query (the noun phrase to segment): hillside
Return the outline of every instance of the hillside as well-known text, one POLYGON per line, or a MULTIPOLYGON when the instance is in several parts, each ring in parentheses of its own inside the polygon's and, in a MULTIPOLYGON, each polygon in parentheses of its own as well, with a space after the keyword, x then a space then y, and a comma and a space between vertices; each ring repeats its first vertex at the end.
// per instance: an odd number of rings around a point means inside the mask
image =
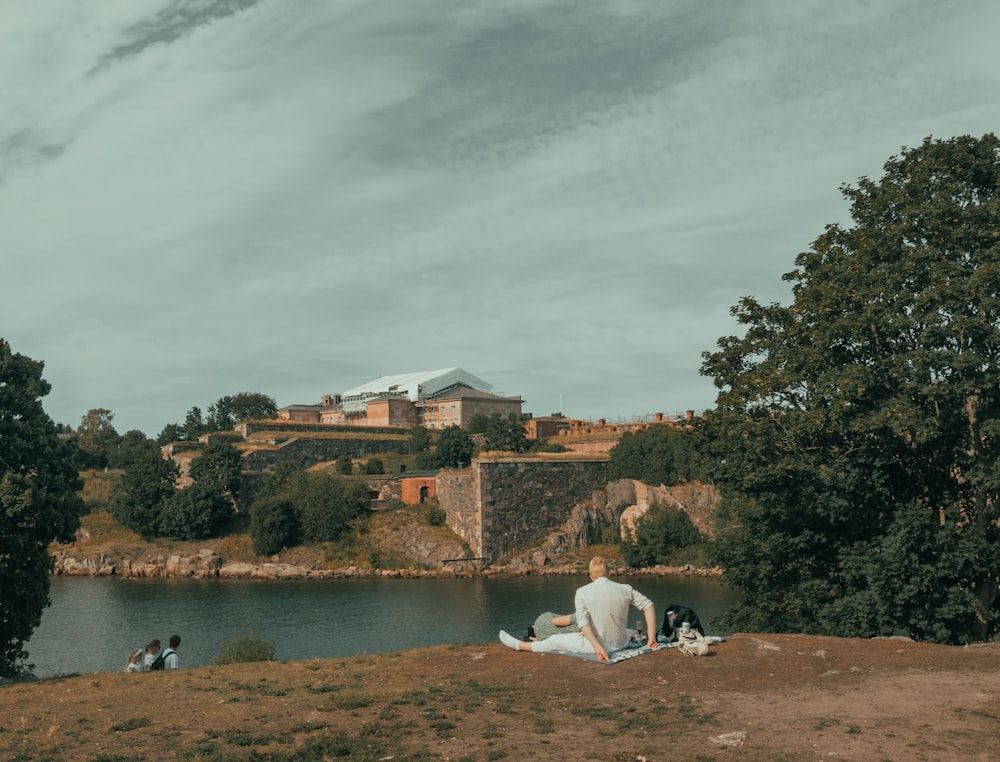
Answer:
POLYGON ((1000 731, 1000 644, 959 648, 888 639, 857 640, 799 636, 740 634, 715 647, 711 656, 693 659, 671 649, 611 666, 567 658, 512 652, 496 642, 430 648, 392 654, 290 663, 252 663, 143 674, 93 674, 0 687, 0 759, 87 762, 156 762, 170 760, 300 762, 339 759, 362 761, 548 759, 658 762, 662 760, 883 760, 996 759, 1000 731))

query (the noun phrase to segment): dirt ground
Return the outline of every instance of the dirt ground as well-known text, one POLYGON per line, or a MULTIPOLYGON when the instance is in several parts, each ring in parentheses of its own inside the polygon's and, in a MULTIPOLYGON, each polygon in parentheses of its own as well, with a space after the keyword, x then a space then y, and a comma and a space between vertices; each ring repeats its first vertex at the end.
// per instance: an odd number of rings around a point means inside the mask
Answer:
POLYGON ((632 761, 691 760, 994 760, 1000 757, 1000 644, 955 648, 891 639, 861 640, 784 635, 737 635, 714 647, 707 657, 689 657, 670 649, 614 665, 510 651, 497 642, 428 648, 393 654, 313 661, 212 666, 136 675, 98 673, 0 687, 0 758, 11 760, 79 760, 83 762, 128 762, 166 760, 463 760, 535 759, 632 761))

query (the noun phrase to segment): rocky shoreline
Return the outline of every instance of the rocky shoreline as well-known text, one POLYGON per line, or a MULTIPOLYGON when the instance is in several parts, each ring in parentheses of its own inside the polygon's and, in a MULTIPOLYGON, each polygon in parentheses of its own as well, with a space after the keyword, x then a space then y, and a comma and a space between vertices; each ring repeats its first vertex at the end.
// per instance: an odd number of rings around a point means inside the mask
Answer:
MULTIPOLYGON (((474 560, 456 562, 436 569, 378 569, 351 567, 336 569, 324 569, 279 562, 252 563, 226 560, 213 549, 206 548, 193 555, 174 555, 153 557, 146 560, 120 559, 101 554, 79 557, 63 552, 53 554, 53 576, 117 577, 130 579, 151 578, 166 578, 255 580, 373 578, 449 578, 479 576, 575 575, 584 574, 586 570, 577 564, 561 565, 553 563, 535 564, 516 563, 509 565, 480 568, 474 560)), ((630 570, 628 574, 661 576, 672 575, 709 577, 721 575, 721 569, 687 566, 659 566, 630 570)))

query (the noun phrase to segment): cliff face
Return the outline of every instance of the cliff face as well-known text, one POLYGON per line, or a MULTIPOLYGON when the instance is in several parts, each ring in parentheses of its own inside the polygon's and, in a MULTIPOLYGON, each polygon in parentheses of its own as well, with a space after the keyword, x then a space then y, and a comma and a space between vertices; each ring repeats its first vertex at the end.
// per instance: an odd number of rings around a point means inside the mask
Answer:
POLYGON ((671 505, 685 511, 702 534, 708 537, 713 537, 714 514, 719 498, 717 490, 711 485, 691 483, 669 487, 655 487, 631 480, 619 480, 608 484, 604 489, 594 491, 588 499, 574 506, 562 527, 546 536, 537 549, 519 555, 510 562, 511 568, 541 567, 557 561, 558 557, 569 551, 608 541, 610 535, 614 542, 632 531, 636 520, 655 504, 671 505))

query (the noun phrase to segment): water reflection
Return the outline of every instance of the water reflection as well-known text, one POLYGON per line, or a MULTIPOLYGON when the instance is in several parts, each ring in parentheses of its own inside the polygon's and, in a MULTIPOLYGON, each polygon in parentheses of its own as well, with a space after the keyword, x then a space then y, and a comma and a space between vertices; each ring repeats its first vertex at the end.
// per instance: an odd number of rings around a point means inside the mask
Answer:
MULTIPOLYGON (((285 581, 161 580, 123 580, 112 578, 53 578, 52 603, 27 648, 37 676, 121 670, 129 650, 157 637, 163 642, 173 633, 181 634, 181 666, 211 664, 220 653, 224 641, 252 632, 275 643, 281 661, 386 652, 436 644, 493 642, 501 627, 521 635, 541 610, 570 611, 575 590, 587 577, 531 577, 496 579, 385 579, 285 581)), ((712 579, 690 578, 620 577, 651 597, 661 613, 667 603, 678 602, 693 606, 706 624, 739 599, 712 579)))

